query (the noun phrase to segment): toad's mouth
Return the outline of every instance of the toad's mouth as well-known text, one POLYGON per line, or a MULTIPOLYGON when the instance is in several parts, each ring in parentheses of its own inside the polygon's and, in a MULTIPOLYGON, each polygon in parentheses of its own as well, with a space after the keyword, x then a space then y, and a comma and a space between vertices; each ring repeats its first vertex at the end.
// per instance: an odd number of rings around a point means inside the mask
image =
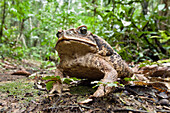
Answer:
POLYGON ((77 38, 70 36, 64 37, 66 36, 62 36, 62 37, 58 39, 57 43, 55 48, 56 48, 58 44, 64 42, 65 41, 69 41, 67 42, 72 41, 82 43, 90 46, 97 47, 97 45, 91 41, 90 40, 90 39, 81 38, 77 38))

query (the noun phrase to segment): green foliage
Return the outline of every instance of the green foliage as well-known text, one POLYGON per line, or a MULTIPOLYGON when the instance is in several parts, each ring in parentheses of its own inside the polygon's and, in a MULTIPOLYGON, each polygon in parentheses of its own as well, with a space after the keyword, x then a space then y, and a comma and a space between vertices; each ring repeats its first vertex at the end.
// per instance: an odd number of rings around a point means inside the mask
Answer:
POLYGON ((137 79, 134 79, 126 77, 123 79, 126 81, 137 81, 137 79))
MULTIPOLYGON (((60 78, 60 76, 45 76, 47 77, 43 77, 42 79, 47 81, 46 86, 47 90, 50 90, 53 86, 53 84, 59 82, 61 84, 70 84, 72 82, 78 81, 82 80, 75 77, 69 78, 60 78)), ((107 86, 106 85, 110 87, 118 87, 119 86, 124 87, 124 85, 122 84, 117 83, 119 82, 110 82, 112 83, 108 82, 107 83, 100 81, 94 81, 92 82, 91 83, 91 84, 95 84, 97 85, 93 86, 93 88, 97 87, 102 84, 103 86, 107 86)), ((132 81, 133 80, 129 78, 129 80, 127 77, 128 81, 132 81)))
POLYGON ((60 77, 61 76, 47 76, 42 78, 43 80, 47 80, 48 82, 47 81, 46 86, 47 90, 50 90, 53 86, 53 84, 57 82, 62 83, 62 81, 60 77))
POLYGON ((162 63, 166 63, 170 62, 170 59, 165 59, 167 60, 159 60, 155 62, 147 61, 141 62, 139 65, 140 69, 142 67, 145 67, 147 65, 161 65, 162 63))
POLYGON ((46 83, 46 87, 48 91, 49 90, 54 86, 52 85, 56 82, 54 81, 50 81, 46 83))
MULTIPOLYGON (((55 66, 55 64, 54 62, 47 61, 43 61, 41 65, 42 70, 43 69, 45 69, 49 66, 55 66)), ((55 68, 56 68, 57 67, 55 67, 55 68)), ((50 69, 51 71, 51 68, 50 69)), ((52 69, 53 69, 53 68, 52 67, 52 69)))
POLYGON ((61 80, 60 76, 48 76, 44 77, 41 79, 46 80, 59 81, 61 81, 61 80))
POLYGON ((72 82, 82 80, 80 79, 75 78, 77 77, 69 78, 60 78, 60 76, 45 76, 47 77, 43 77, 42 79, 48 81, 46 84, 47 91, 48 90, 50 90, 53 86, 53 84, 58 82, 62 84, 64 83, 65 84, 70 84, 72 82))
POLYGON ((161 43, 165 43, 170 40, 170 33, 165 34, 167 33, 166 32, 161 30, 160 31, 159 29, 158 34, 157 36, 152 36, 149 38, 158 38, 161 43), (167 36, 167 34, 168 34, 168 35, 167 36))
POLYGON ((62 82, 63 80, 63 83, 69 84, 74 81, 78 81, 82 80, 75 77, 71 77, 73 78, 63 78, 62 82))
POLYGON ((5 21, 2 24, 2 20, 0 26, 2 29, 2 35, 0 37, 0 55, 6 57, 6 56, 20 59, 25 58, 32 58, 45 60, 46 59, 50 59, 50 56, 55 56, 53 57, 59 58, 55 52, 54 48, 57 40, 56 36, 57 30, 63 29, 67 29, 80 26, 78 25, 86 25, 91 32, 98 35, 103 38, 110 43, 113 48, 127 61, 136 61, 134 62, 149 60, 155 61, 161 59, 169 58, 170 49, 169 44, 170 36, 169 32, 170 19, 168 15, 168 9, 165 4, 154 0, 145 0, 146 3, 142 0, 141 1, 127 0, 122 1, 118 0, 105 0, 107 1, 100 0, 96 1, 80 0, 76 0, 72 1, 68 0, 63 1, 61 0, 42 0, 9 0, 5 2, 2 0, 0 3, 1 8, 0 11, 1 12, 0 19, 5 21), (5 8, 5 15, 4 13, 5 8))
POLYGON ((95 88, 101 85, 103 85, 105 88, 106 85, 110 87, 118 87, 119 86, 124 87, 124 85, 122 84, 117 83, 119 82, 107 82, 107 83, 100 81, 94 81, 90 83, 92 84, 96 84, 96 85, 92 87, 95 88))

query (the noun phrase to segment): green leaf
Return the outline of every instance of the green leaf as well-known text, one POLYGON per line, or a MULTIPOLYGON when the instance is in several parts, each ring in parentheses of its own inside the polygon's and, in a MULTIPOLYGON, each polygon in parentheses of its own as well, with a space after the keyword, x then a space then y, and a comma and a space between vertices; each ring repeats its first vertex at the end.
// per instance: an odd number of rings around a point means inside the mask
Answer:
POLYGON ((46 83, 46 87, 48 91, 49 90, 53 87, 53 83, 55 83, 55 81, 48 81, 50 82, 46 83))
POLYGON ((137 79, 134 79, 125 77, 124 80, 127 81, 137 81, 137 79))
POLYGON ((126 85, 120 84, 119 85, 123 87, 126 85))
POLYGON ((170 59, 165 59, 167 60, 158 60, 158 63, 166 63, 170 62, 170 59))
POLYGON ((152 36, 149 38, 162 38, 159 36, 152 36))
POLYGON ((54 79, 55 78, 59 80, 61 80, 60 76, 56 76, 56 78, 54 75, 54 79))
POLYGON ((49 80, 53 77, 51 76, 45 76, 47 77, 42 77, 43 80, 49 80))
POLYGON ((61 80, 60 76, 48 76, 41 78, 44 80, 50 80, 57 81, 61 81, 61 80))
POLYGON ((91 88, 95 88, 99 86, 100 85, 96 85, 91 88))
POLYGON ((116 81, 113 83, 118 84, 118 82, 116 81))
POLYGON ((73 78, 69 78, 72 79, 75 81, 82 80, 75 77, 71 77, 73 78))
POLYGON ((125 77, 124 80, 127 81, 132 81, 132 79, 130 78, 125 77))
POLYGON ((63 83, 70 84, 71 81, 72 83, 72 79, 68 78, 63 78, 63 83))
POLYGON ((129 21, 122 20, 122 23, 125 27, 130 25, 132 23, 129 21))
POLYGON ((33 14, 28 14, 28 17, 33 17, 35 15, 33 14))
POLYGON ((160 11, 164 9, 165 5, 166 4, 159 4, 158 7, 159 12, 160 11))
POLYGON ((92 84, 97 84, 101 81, 94 81, 92 82, 90 83, 92 84))
POLYGON ((113 87, 117 87, 119 86, 115 83, 110 83, 106 86, 113 87))

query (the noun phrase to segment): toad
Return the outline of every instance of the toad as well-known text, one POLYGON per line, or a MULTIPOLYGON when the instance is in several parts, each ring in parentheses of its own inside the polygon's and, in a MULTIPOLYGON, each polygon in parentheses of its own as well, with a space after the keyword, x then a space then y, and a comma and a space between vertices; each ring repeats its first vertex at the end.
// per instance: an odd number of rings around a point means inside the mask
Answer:
MULTIPOLYGON (((89 80, 100 80, 105 83, 117 81, 118 76, 120 78, 131 77, 133 74, 132 70, 128 67, 128 65, 124 62, 119 54, 114 50, 112 48, 105 40, 98 36, 93 34, 89 31, 87 31, 87 27, 83 25, 75 29, 63 30, 58 31, 57 35, 58 39, 55 49, 56 49, 60 58, 60 62, 56 70, 56 76, 60 76, 62 79, 63 75, 67 75, 71 77, 84 78, 88 79, 89 80)), ((108 93, 112 91, 112 87, 100 85, 96 91, 92 96, 97 97, 101 97, 108 93)))

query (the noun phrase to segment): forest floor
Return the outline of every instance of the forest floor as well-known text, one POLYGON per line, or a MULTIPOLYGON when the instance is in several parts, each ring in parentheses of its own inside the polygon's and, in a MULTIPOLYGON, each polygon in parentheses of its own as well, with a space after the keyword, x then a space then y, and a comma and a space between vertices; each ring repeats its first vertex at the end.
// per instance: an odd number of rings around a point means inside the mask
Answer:
POLYGON ((19 113, 26 112, 44 112, 42 113, 51 112, 68 112, 66 113, 75 112, 79 112, 92 113, 96 112, 103 113, 103 112, 114 113, 115 112, 120 113, 165 113, 170 112, 170 64, 168 63, 159 64, 159 65, 146 66, 142 68, 136 67, 136 77, 139 81, 131 81, 130 80, 131 84, 124 87, 118 87, 111 93, 103 97, 99 98, 95 98, 90 102, 82 104, 81 101, 88 99, 89 96, 92 95, 95 90, 92 85, 85 81, 78 83, 64 86, 63 91, 60 95, 55 91, 52 95, 45 89, 45 85, 41 77, 54 75, 55 71, 55 67, 48 66, 44 68, 41 62, 30 60, 24 60, 20 61, 11 59, 0 59, 0 112, 4 113, 9 112, 19 113))

